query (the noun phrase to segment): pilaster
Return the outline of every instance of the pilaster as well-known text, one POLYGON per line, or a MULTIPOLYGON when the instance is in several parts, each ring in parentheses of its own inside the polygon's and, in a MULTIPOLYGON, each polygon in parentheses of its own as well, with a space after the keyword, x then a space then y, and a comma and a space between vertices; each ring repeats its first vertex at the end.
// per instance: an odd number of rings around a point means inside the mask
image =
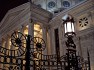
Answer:
POLYGON ((9 49, 10 45, 9 46, 10 41, 10 37, 11 36, 7 35, 6 40, 5 48, 9 49))
POLYGON ((24 34, 24 30, 25 26, 23 24, 20 28, 20 32, 23 34, 24 34))
MULTIPOLYGON (((31 19, 30 18, 28 25, 28 35, 30 35, 33 39, 34 35, 34 21, 31 19)), ((32 67, 29 69, 34 70, 32 67)), ((30 47, 34 47, 32 44, 30 47)), ((33 65, 33 62, 30 63, 33 65)))
POLYGON ((32 36, 33 38, 34 36, 34 23, 32 19, 31 18, 28 24, 28 34, 32 36))
POLYGON ((44 42, 45 40, 46 47, 44 51, 42 51, 44 52, 42 53, 47 55, 47 30, 45 26, 44 25, 42 29, 43 35, 42 33, 43 37, 44 42))
POLYGON ((51 55, 51 37, 50 39, 51 34, 50 36, 51 32, 49 25, 47 28, 47 51, 48 55, 51 55))
POLYGON ((94 30, 91 30, 91 32, 88 28, 86 32, 86 30, 80 32, 78 32, 82 34, 76 37, 80 37, 80 45, 78 42, 78 47, 80 47, 81 48, 80 53, 82 52, 82 56, 85 60, 89 60, 86 58, 88 57, 87 50, 88 48, 90 56, 90 60, 91 70, 94 70, 93 65, 94 67, 94 30))

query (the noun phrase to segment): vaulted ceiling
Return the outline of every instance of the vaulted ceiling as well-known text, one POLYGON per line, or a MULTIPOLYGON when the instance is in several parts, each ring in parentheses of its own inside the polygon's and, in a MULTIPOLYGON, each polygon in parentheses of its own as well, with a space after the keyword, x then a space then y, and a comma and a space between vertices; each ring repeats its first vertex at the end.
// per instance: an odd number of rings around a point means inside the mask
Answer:
POLYGON ((0 23, 1 21, 7 12, 9 10, 20 5, 25 3, 29 1, 27 0, 0 0, 0 23))

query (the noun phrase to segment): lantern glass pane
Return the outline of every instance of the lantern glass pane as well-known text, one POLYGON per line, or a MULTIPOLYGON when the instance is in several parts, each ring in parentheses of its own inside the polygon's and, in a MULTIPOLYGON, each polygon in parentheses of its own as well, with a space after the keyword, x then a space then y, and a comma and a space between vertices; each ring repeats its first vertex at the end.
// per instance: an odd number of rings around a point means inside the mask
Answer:
POLYGON ((72 22, 72 32, 74 32, 74 24, 72 22))
POLYGON ((65 27, 67 27, 65 23, 64 25, 65 29, 65 34, 67 32, 67 28, 65 27))
POLYGON ((71 22, 67 22, 67 32, 72 32, 72 29, 71 22))

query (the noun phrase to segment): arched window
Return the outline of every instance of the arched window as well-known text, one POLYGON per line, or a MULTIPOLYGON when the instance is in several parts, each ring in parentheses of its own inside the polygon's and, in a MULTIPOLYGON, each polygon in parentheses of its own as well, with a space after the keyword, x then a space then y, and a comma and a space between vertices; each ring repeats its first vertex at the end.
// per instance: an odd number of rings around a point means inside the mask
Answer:
POLYGON ((34 37, 38 37, 42 38, 42 29, 40 25, 38 24, 34 24, 34 37))

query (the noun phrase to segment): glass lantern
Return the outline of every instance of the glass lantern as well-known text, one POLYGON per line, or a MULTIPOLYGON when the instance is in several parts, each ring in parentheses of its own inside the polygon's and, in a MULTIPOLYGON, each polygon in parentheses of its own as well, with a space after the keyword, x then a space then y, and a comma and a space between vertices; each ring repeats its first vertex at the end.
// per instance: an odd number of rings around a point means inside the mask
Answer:
POLYGON ((70 15, 66 15, 62 18, 63 20, 64 30, 66 38, 67 37, 72 36, 72 38, 75 34, 74 25, 74 20, 70 15))

